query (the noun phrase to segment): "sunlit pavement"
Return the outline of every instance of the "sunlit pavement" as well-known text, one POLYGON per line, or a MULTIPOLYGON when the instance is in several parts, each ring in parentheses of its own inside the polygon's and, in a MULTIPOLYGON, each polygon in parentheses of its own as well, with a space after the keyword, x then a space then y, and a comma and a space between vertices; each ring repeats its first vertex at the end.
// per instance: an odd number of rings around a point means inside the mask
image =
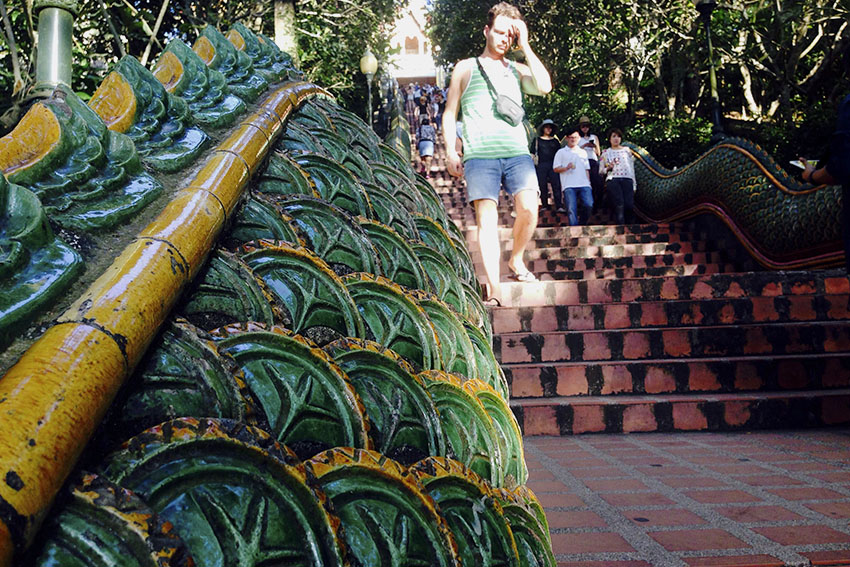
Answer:
POLYGON ((560 565, 621 567, 690 565, 699 566, 850 565, 850 428, 803 431, 738 433, 658 433, 524 438, 526 459, 530 470, 529 484, 546 509, 554 551, 560 565))

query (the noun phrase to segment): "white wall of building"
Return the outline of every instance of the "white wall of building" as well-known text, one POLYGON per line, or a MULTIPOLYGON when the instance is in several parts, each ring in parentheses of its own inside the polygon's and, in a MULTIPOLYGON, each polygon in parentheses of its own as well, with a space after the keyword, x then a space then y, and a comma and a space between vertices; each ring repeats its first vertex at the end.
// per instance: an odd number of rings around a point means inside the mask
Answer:
POLYGON ((396 24, 391 43, 392 48, 399 49, 399 53, 393 57, 392 62, 394 66, 392 73, 399 82, 404 83, 412 80, 434 82, 437 75, 437 70, 434 63, 431 44, 424 32, 426 18, 427 0, 411 0, 396 24))

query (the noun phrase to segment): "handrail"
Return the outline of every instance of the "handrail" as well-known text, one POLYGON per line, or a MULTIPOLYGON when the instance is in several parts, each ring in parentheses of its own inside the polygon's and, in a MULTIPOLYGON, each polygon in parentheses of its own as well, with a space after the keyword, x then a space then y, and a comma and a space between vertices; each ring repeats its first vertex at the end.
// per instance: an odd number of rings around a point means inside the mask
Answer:
POLYGON ((635 207, 641 216, 652 222, 673 222, 707 213, 714 215, 733 233, 747 252, 762 266, 769 269, 797 269, 834 266, 843 261, 840 215, 842 194, 838 186, 814 186, 799 183, 781 169, 772 158, 757 145, 742 139, 728 139, 710 149, 693 162, 679 169, 669 170, 659 165, 644 149, 630 145, 635 158, 637 185, 635 207))

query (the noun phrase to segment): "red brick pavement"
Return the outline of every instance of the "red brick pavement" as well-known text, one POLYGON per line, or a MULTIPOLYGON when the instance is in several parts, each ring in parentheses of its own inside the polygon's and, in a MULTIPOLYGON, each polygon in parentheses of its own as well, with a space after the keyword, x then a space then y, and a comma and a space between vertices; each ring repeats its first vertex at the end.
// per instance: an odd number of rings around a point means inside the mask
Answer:
POLYGON ((546 510, 558 566, 775 566, 796 565, 850 566, 850 428, 784 432, 597 435, 570 437, 526 437, 524 443, 530 474, 529 483, 546 510))

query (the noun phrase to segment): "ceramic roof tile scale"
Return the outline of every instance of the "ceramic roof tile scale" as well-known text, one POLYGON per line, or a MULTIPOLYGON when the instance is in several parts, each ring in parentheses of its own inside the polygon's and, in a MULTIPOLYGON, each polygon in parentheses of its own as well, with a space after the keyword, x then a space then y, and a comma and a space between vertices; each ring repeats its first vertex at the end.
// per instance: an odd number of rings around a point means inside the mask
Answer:
POLYGON ((225 78, 219 71, 209 68, 196 52, 179 39, 174 39, 166 46, 152 71, 167 91, 185 100, 192 112, 194 118, 200 124, 215 128, 228 126, 234 123, 247 109, 245 102, 230 91, 225 78))
MULTIPOLYGON (((196 171, 178 187, 165 186, 171 201, 0 380, 0 473, 0 566, 25 557, 37 565, 65 565, 71 556, 110 565, 119 555, 126 565, 230 565, 282 560, 314 565, 398 564, 415 557, 442 565, 460 565, 457 541, 439 506, 407 468, 419 459, 462 456, 487 476, 475 479, 468 505, 453 503, 453 515, 478 514, 473 496, 517 488, 517 442, 500 439, 505 417, 490 418, 484 405, 462 387, 468 378, 503 380, 488 348, 489 320, 473 307, 464 282, 445 283, 432 274, 404 269, 405 252, 421 246, 452 262, 469 260, 452 238, 436 194, 423 196, 406 159, 382 143, 369 128, 312 84, 288 82, 267 89, 262 82, 299 76, 287 56, 241 25, 226 34, 207 28, 190 56, 184 43, 169 44, 151 74, 132 59, 119 64, 92 104, 110 123, 76 100, 63 106, 67 91, 39 106, 0 145, 3 172, 35 188, 3 185, 0 211, 12 219, 0 237, 4 257, 2 285, 43 269, 25 258, 46 258, 43 249, 65 252, 65 280, 74 278, 75 251, 50 235, 45 219, 97 235, 97 227, 68 221, 59 202, 64 177, 51 172, 59 162, 76 178, 94 179, 98 193, 128 195, 122 184, 139 176, 156 192, 159 178, 141 173, 139 157, 149 159, 198 124, 213 128, 229 124, 247 108, 229 90, 259 101, 215 149, 190 148, 163 166, 196 171), (480 446, 467 454, 445 437, 463 411, 475 413, 480 446), (441 374, 436 383, 454 384, 444 403, 436 400, 418 370, 443 367, 445 355, 450 368, 470 376, 441 374), (290 121, 301 147, 285 142, 290 121), (320 286, 338 294, 317 304, 320 286), (380 387, 368 377, 373 371, 386 376, 380 387), (273 191, 247 200, 248 189, 273 191), (103 541, 115 544, 107 554, 98 550, 103 541), (465 345, 456 351, 440 339, 465 345), (331 156, 341 143, 346 155, 331 156)), ((488 513, 503 542, 513 542, 511 532, 541 534, 538 516, 499 515, 501 508, 493 498, 488 513)), ((512 565, 554 565, 550 552, 534 555, 521 537, 498 552, 512 565)), ((133 208, 119 206, 99 205, 111 227, 133 208)), ((469 557, 490 551, 472 549, 465 538, 463 548, 469 557)), ((143 210, 152 199, 139 198, 129 204, 143 210)), ((538 548, 552 549, 547 537, 534 540, 538 548)), ((475 380, 490 396, 506 395, 475 380)))
POLYGON ((209 136, 202 130, 194 126, 189 106, 184 100, 168 92, 154 75, 132 56, 124 56, 95 92, 89 103, 111 130, 127 134, 133 141, 143 161, 157 170, 168 172, 178 171, 197 158, 210 142, 209 136))

